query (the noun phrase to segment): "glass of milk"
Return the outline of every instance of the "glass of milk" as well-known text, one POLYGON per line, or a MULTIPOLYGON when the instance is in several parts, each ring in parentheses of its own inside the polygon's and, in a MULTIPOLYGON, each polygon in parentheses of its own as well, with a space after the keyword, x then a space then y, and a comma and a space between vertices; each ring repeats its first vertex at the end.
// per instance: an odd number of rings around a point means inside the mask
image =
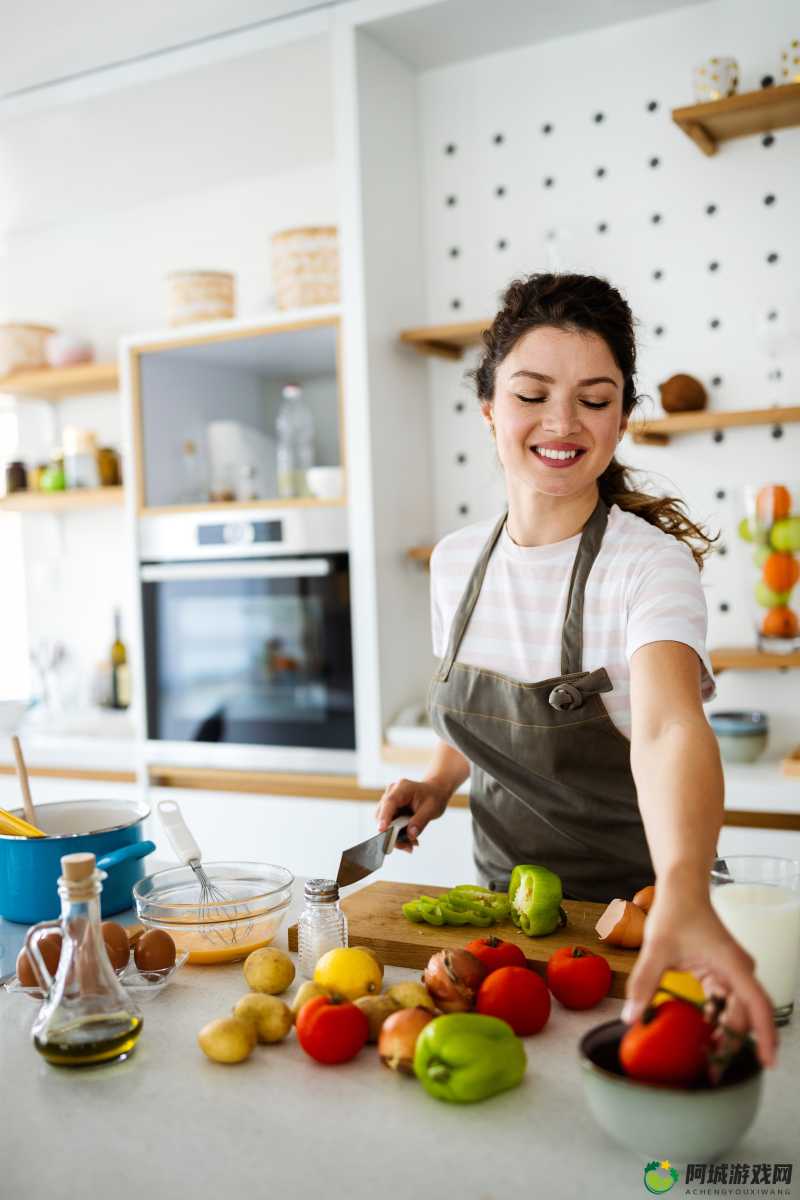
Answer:
POLYGON ((756 977, 772 999, 776 1024, 787 1024, 792 1014, 800 964, 800 861, 775 857, 746 855, 725 857, 716 861, 711 873, 711 899, 714 907, 729 932, 754 959, 756 977))

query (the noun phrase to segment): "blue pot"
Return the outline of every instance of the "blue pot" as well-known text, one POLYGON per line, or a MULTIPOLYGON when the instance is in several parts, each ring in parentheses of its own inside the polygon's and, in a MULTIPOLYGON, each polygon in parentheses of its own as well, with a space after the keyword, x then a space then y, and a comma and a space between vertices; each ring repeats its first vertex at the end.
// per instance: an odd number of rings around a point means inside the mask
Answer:
MULTIPOLYGON (((99 868, 107 872, 101 896, 101 910, 104 918, 132 907, 132 887, 145 874, 142 859, 156 849, 153 842, 144 840, 142 832, 149 810, 143 803, 118 800, 77 800, 36 805, 36 824, 47 836, 40 838, 24 838, 0 835, 0 916, 10 921, 27 924, 54 919, 61 914, 56 882, 61 874, 60 860, 63 855, 81 852, 94 852, 99 868)), ((21 809, 15 815, 23 816, 21 809)))

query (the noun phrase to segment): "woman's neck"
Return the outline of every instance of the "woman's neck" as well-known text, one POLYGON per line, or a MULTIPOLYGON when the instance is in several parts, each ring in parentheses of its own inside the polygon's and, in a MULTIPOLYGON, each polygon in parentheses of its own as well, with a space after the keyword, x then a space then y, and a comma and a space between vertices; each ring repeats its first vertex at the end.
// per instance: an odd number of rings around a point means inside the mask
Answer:
POLYGON ((526 489, 520 492, 510 488, 508 493, 509 512, 506 528, 513 542, 522 547, 549 545, 570 538, 581 531, 597 505, 599 492, 596 483, 589 488, 573 497, 551 496, 526 489))

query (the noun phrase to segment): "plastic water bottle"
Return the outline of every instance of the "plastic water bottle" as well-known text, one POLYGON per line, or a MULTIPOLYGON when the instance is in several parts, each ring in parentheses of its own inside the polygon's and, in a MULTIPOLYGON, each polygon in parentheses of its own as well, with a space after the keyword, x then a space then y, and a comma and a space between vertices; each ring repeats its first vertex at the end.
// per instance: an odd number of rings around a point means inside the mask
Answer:
POLYGON ((293 497, 309 495, 305 472, 314 465, 314 417, 302 395, 302 388, 296 384, 287 384, 282 390, 282 401, 276 421, 277 443, 277 480, 279 497, 293 497))

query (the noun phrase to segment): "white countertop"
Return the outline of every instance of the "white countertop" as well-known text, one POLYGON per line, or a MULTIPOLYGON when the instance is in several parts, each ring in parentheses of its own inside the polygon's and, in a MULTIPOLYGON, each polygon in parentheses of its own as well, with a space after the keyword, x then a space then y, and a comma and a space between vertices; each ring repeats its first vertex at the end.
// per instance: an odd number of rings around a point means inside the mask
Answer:
MULTIPOLYGON (((522 1086, 478 1105, 453 1106, 431 1099, 415 1080, 394 1074, 380 1065, 375 1047, 369 1044, 352 1063, 326 1068, 306 1057, 292 1032, 283 1044, 257 1048, 246 1063, 229 1067, 208 1062, 196 1045, 196 1033, 207 1021, 226 1014, 246 988, 239 963, 221 967, 183 967, 162 994, 143 1005, 144 1029, 134 1055, 125 1063, 76 1071, 49 1067, 35 1052, 28 1037, 36 1006, 27 996, 0 992, 0 1075, 5 1102, 0 1123, 0 1195, 31 1200, 66 1200, 86 1190, 118 1200, 152 1200, 280 1197, 289 1200, 405 1200, 410 1194, 420 1199, 507 1200, 508 1195, 547 1196, 549 1200, 642 1199, 644 1161, 612 1143, 594 1122, 584 1102, 576 1049, 579 1038, 591 1027, 618 1015, 622 1002, 609 998, 588 1013, 569 1012, 556 1003, 544 1032, 525 1041, 529 1064, 522 1086)), ((800 1023, 796 1020, 782 1031, 779 1066, 766 1074, 763 1104, 747 1136, 723 1161, 791 1162, 797 1147, 796 1079, 800 1073, 800 1023)), ((0 975, 10 972, 25 929, 0 921, 0 975)), ((387 967, 387 984, 418 973, 387 967)), ((800 1181, 784 1186, 784 1195, 800 1194, 800 1181)), ((275 943, 286 949, 286 925, 275 943)), ((302 880, 296 881, 296 909, 302 894, 302 880)), ((682 1179, 674 1194, 687 1195, 682 1179)))

